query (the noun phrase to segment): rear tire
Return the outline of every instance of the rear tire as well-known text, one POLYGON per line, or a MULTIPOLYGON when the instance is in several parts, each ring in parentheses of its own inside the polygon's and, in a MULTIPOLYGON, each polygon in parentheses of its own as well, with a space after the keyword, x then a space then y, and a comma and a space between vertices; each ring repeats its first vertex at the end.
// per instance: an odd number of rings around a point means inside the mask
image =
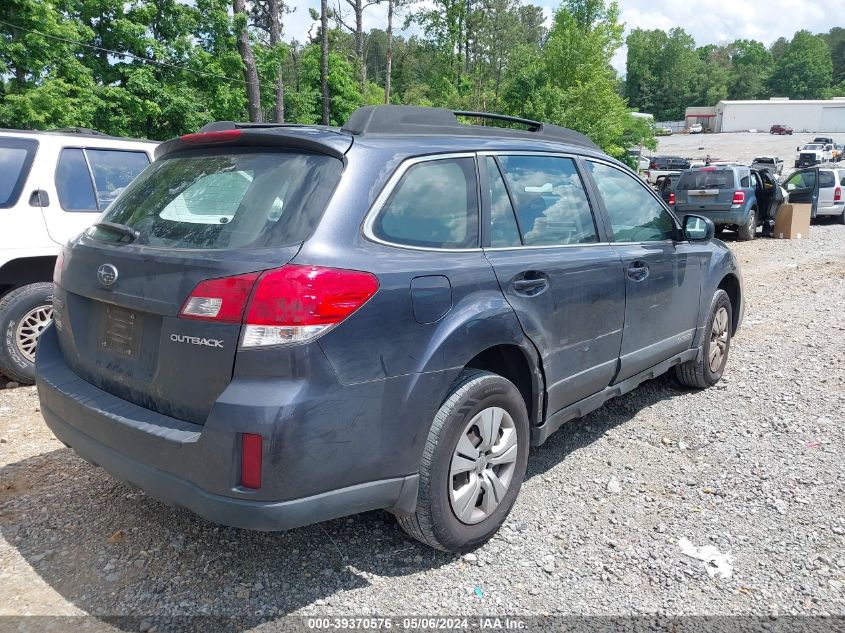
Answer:
POLYGON ((436 415, 427 439, 420 468, 420 480, 415 514, 397 517, 399 524, 410 536, 437 549, 461 553, 476 548, 491 538, 501 526, 511 509, 520 489, 527 463, 530 437, 528 416, 525 401, 517 388, 503 377, 486 371, 466 369, 458 377, 451 392, 436 415))
POLYGON ((738 227, 738 238, 742 241, 749 241, 755 239, 757 228, 757 210, 752 208, 749 213, 745 223, 738 227))
POLYGON ((722 377, 727 362, 732 336, 732 306, 728 295, 724 290, 718 289, 714 295, 711 305, 710 313, 705 327, 700 358, 695 360, 689 361, 675 368, 676 378, 684 386, 693 388, 702 389, 715 385, 722 377))
POLYGON ((845 210, 843 210, 843 211, 838 217, 838 223, 845 225, 845 210))
POLYGON ((35 350, 38 336, 51 321, 52 315, 53 283, 35 283, 11 291, 0 300, 0 330, 3 336, 0 346, 0 370, 9 377, 23 384, 33 384, 35 380, 35 350))

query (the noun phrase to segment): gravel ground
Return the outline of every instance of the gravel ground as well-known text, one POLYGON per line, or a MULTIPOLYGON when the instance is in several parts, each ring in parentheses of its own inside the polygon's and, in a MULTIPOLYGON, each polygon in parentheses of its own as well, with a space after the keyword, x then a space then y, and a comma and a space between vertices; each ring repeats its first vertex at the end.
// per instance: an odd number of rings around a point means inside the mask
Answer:
MULTIPOLYGON (((709 153, 713 161, 719 160, 749 163, 757 156, 770 155, 779 156, 784 162, 784 175, 793 169, 796 153, 796 148, 810 142, 817 134, 805 133, 796 133, 790 136, 771 135, 767 133, 749 133, 698 134, 679 134, 658 138, 658 148, 653 154, 679 155, 686 158, 704 160, 709 153)), ((845 143, 845 134, 818 134, 833 138, 835 143, 845 143)))
POLYGON ((138 616, 125 630, 165 629, 164 617, 201 614, 275 620, 283 614, 680 614, 845 614, 845 486, 841 477, 845 447, 845 226, 814 226, 810 240, 731 242, 742 262, 748 300, 745 323, 734 343, 724 381, 703 393, 682 390, 667 377, 656 379, 559 432, 531 455, 527 480, 505 528, 489 544, 462 558, 429 549, 407 538, 387 513, 375 512, 283 533, 256 533, 221 527, 157 503, 81 460, 52 437, 42 421, 34 387, 0 391, 0 614, 93 614, 103 630, 110 616, 138 616), (732 577, 711 577, 705 563, 681 553, 681 539, 731 555, 732 577))

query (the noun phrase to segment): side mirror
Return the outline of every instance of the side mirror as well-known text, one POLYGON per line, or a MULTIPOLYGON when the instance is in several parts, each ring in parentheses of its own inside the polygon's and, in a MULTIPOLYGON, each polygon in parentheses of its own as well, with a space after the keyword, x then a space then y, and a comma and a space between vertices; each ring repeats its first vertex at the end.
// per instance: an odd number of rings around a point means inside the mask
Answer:
POLYGON ((715 234, 715 227, 712 221, 708 218, 695 215, 686 215, 683 221, 683 231, 685 236, 689 241, 704 242, 711 240, 715 234))

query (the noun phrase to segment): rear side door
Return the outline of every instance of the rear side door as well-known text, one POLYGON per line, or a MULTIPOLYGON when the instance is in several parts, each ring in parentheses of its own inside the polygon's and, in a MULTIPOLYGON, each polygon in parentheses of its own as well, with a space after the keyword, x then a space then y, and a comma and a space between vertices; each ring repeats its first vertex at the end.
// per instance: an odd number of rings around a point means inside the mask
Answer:
POLYGON ((653 192, 629 172, 612 164, 590 159, 585 162, 609 225, 613 248, 622 259, 626 293, 625 318, 619 369, 615 382, 620 382, 691 347, 697 325, 700 306, 702 266, 708 250, 687 242, 674 242, 677 230, 674 218, 653 192))
POLYGON ((603 227, 597 223, 583 183, 583 175, 576 159, 569 156, 533 154, 481 155, 483 201, 486 212, 485 254, 492 265, 503 293, 515 312, 524 331, 533 342, 542 358, 547 387, 547 413, 551 414, 608 386, 616 372, 623 330, 625 287, 620 257, 607 242, 603 227))
POLYGON ((834 194, 837 183, 834 170, 820 169, 818 173, 818 196, 817 211, 824 213, 833 213, 834 205, 834 194))
POLYGON ((49 203, 41 208, 51 240, 63 244, 90 226, 126 186, 150 164, 150 156, 144 150, 127 150, 108 148, 64 147, 59 150, 54 174, 55 196, 50 196, 49 203))

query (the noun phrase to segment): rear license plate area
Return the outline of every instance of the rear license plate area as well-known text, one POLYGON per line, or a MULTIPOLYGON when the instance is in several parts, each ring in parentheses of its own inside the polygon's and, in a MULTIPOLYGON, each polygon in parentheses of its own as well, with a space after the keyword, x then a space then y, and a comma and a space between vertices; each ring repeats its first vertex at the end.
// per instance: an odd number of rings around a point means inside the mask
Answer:
POLYGON ((137 358, 140 347, 140 329, 137 324, 138 316, 134 311, 107 304, 104 308, 104 319, 100 344, 102 349, 125 358, 137 358))

